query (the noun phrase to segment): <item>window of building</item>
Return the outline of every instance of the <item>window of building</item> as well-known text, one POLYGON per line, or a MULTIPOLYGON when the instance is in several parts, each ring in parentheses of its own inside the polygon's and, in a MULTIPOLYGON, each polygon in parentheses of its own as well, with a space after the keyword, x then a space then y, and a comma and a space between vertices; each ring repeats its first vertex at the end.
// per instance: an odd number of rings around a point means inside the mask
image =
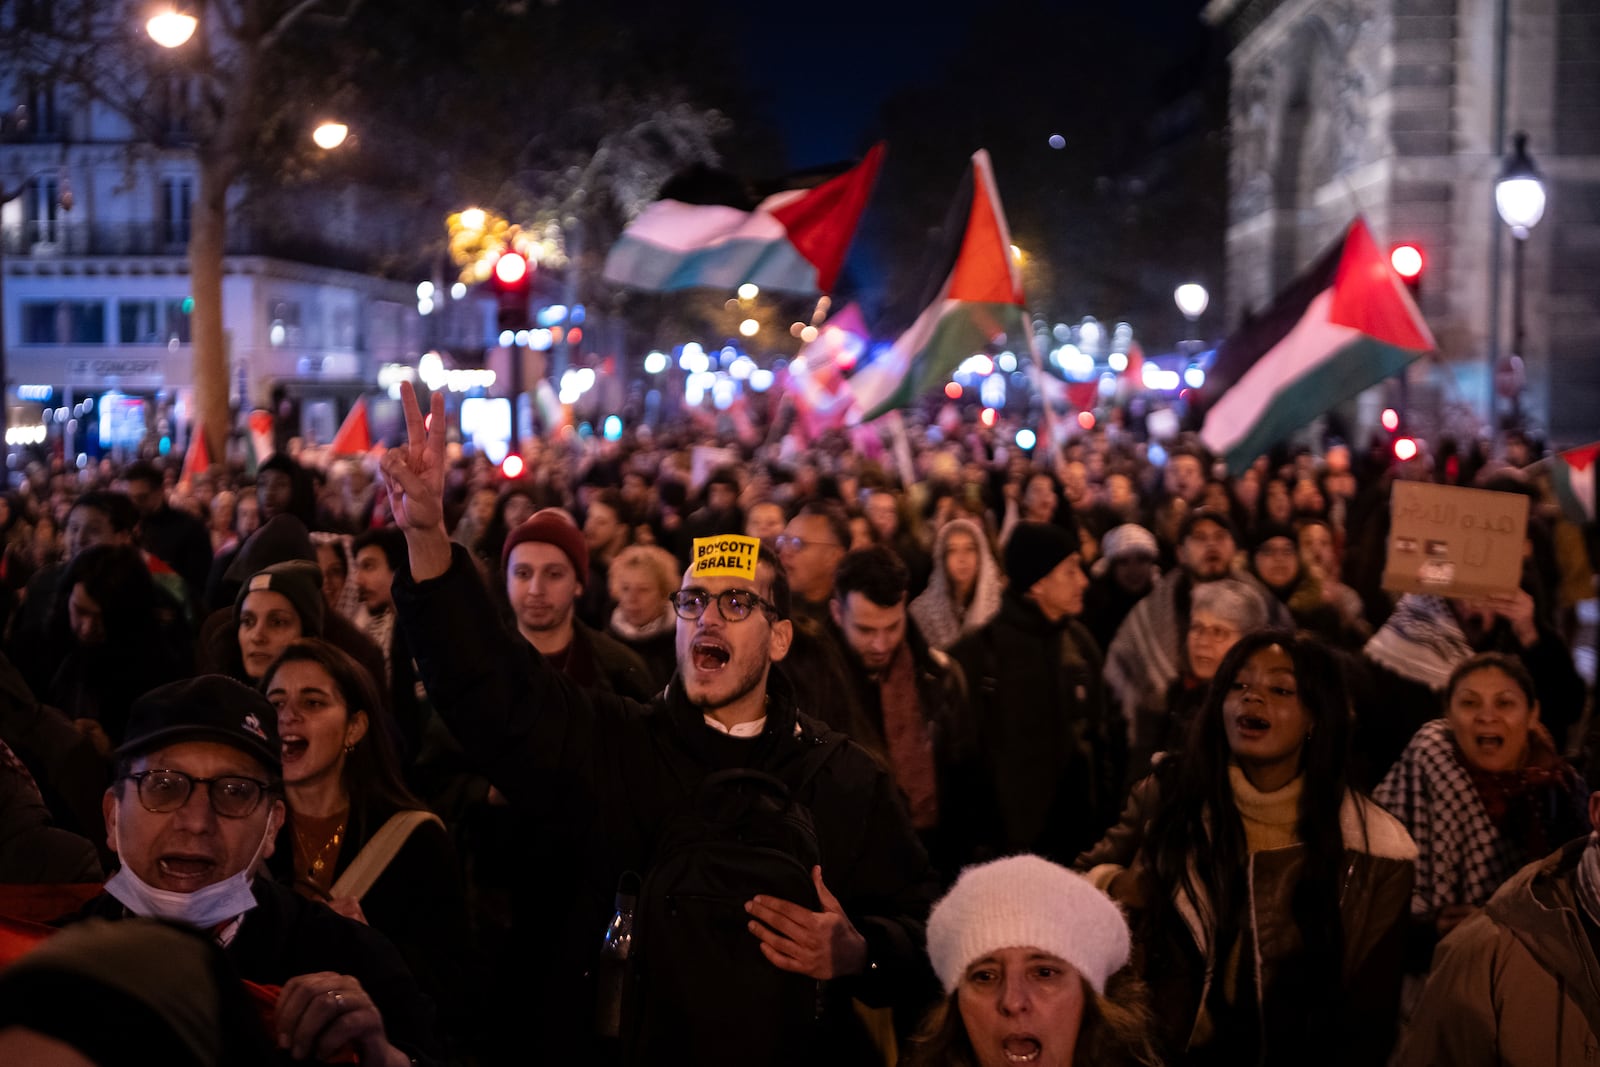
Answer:
POLYGON ((26 223, 25 233, 28 243, 53 243, 61 240, 60 182, 57 176, 39 176, 30 180, 24 195, 24 207, 26 223))
POLYGON ((118 342, 125 344, 164 344, 174 342, 185 344, 191 342, 190 317, 184 310, 185 300, 123 300, 118 303, 118 342))
POLYGON ((104 303, 99 301, 25 301, 21 304, 22 318, 22 342, 26 344, 104 344, 106 340, 106 311, 104 303))
POLYGON ((303 342, 300 303, 293 301, 269 301, 268 309, 269 332, 268 337, 269 345, 273 347, 299 347, 303 342))
POLYGON ((186 245, 190 236, 194 187, 193 179, 186 176, 175 176, 162 179, 160 213, 163 240, 170 245, 186 245))
POLYGON ((58 110, 57 89, 55 83, 46 79, 30 78, 27 87, 28 135, 36 140, 50 140, 60 137, 64 132, 64 115, 58 110))

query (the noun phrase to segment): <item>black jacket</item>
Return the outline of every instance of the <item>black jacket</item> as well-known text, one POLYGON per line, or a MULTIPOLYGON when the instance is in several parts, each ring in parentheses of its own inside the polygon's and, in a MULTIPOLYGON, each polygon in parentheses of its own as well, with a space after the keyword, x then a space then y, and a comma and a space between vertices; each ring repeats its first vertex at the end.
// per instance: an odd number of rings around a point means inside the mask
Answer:
MULTIPOLYGON (((239 976, 249 982, 278 986, 299 975, 328 971, 355 977, 380 1010, 389 1042, 413 1058, 413 1063, 433 1063, 440 1052, 433 1005, 420 991, 393 945, 370 927, 341 917, 323 905, 306 900, 266 878, 257 877, 252 887, 258 906, 246 914, 235 937, 225 950, 239 976)), ((122 902, 103 893, 58 926, 93 917, 116 920, 130 917, 122 902)))
POLYGON ((996 617, 983 628, 961 639, 950 651, 966 675, 982 768, 997 816, 991 827, 987 850, 995 856, 1028 850, 1065 865, 1095 842, 1116 816, 1121 782, 1117 758, 1123 734, 1120 717, 1113 717, 1103 684, 1101 654, 1088 630, 1073 618, 1052 623, 1031 603, 1008 592, 996 617))
POLYGON ((578 687, 552 668, 532 646, 501 628, 466 551, 457 546, 447 573, 419 584, 405 570, 395 578, 394 600, 432 701, 461 744, 506 797, 536 824, 562 828, 559 854, 548 857, 549 882, 565 888, 563 914, 548 915, 541 933, 546 966, 565 977, 566 997, 536 1001, 536 1032, 554 1035, 590 1026, 587 998, 574 997, 583 969, 595 961, 621 873, 649 871, 655 838, 708 774, 740 762, 786 781, 819 744, 832 752, 795 796, 813 814, 826 882, 868 944, 872 967, 864 974, 832 983, 829 1012, 842 1055, 860 1051, 848 998, 882 1005, 928 978, 922 928, 938 884, 887 773, 864 750, 800 712, 776 671, 769 675, 767 729, 750 743, 735 743, 705 725, 701 711, 688 703, 678 680, 649 704, 578 687))

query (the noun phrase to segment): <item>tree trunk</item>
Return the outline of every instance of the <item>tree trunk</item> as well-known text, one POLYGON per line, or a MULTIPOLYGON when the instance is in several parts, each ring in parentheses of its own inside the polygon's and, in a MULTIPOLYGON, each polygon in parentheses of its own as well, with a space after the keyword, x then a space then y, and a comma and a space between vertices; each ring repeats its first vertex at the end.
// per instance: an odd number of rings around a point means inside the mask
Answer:
POLYGON ((188 247, 192 294, 194 301, 191 326, 196 425, 204 431, 209 455, 218 461, 226 455, 226 440, 233 427, 228 397, 230 370, 224 330, 222 288, 227 221, 226 206, 228 179, 202 155, 188 247))

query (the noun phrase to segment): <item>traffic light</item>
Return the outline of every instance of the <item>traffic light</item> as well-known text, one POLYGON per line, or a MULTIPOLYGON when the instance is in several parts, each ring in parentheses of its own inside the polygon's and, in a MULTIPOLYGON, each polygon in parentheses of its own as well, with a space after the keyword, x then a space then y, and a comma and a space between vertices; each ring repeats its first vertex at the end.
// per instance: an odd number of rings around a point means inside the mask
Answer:
POLYGON ((1392 447, 1395 458, 1402 462, 1410 461, 1417 456, 1419 449, 1416 441, 1408 436, 1397 436, 1393 442, 1392 447))
POLYGON ((1414 300, 1420 295, 1420 286, 1425 267, 1425 260, 1420 248, 1413 244, 1399 244, 1392 249, 1390 257, 1391 265, 1410 291, 1414 300))
POLYGON ((515 251, 506 251, 496 260, 490 284, 497 296, 497 325, 500 332, 520 332, 528 329, 530 324, 529 305, 533 267, 523 255, 515 251))

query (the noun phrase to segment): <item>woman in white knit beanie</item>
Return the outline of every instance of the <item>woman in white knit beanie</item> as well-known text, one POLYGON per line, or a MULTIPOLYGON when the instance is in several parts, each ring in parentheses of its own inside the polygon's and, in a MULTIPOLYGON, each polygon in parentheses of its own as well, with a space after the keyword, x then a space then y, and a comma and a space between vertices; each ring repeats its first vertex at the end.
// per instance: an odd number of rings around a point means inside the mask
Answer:
POLYGON ((932 1013, 903 1063, 907 1067, 994 1067, 1022 1063, 1051 1067, 1098 1067, 1158 1063, 1145 1035, 1148 1028, 1142 986, 1125 969, 1130 953, 1130 930, 1118 906, 1081 876, 1036 856, 1019 855, 966 869, 930 915, 927 930, 928 955, 948 997, 932 1013))

